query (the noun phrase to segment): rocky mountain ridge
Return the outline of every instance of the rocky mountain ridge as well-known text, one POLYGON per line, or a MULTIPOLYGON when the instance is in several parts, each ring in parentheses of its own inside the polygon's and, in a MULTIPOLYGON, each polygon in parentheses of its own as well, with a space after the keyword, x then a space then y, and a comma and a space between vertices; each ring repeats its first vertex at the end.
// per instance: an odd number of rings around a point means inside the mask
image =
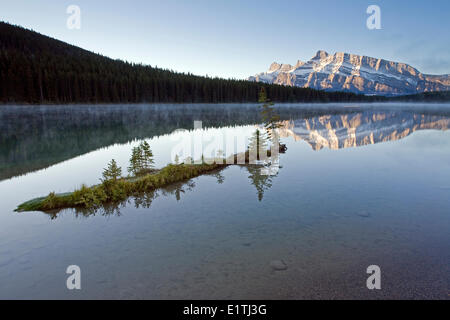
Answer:
POLYGON ((407 64, 376 58, 340 52, 332 54, 319 50, 309 61, 305 62, 298 60, 295 65, 274 63, 270 65, 269 70, 248 78, 248 80, 253 81, 316 89, 330 91, 348 91, 361 94, 372 95, 404 95, 425 92, 450 91, 450 74, 442 75, 434 75, 424 74, 415 68, 407 64))

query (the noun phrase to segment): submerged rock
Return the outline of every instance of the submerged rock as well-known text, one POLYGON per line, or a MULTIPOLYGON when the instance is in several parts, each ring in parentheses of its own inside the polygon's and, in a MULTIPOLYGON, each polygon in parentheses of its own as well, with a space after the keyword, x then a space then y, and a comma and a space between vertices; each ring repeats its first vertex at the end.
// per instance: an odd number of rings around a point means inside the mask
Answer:
POLYGON ((364 210, 360 211, 356 214, 361 217, 367 218, 371 216, 370 212, 368 212, 364 210))
POLYGON ((275 271, 283 271, 288 269, 288 267, 284 261, 282 260, 272 260, 270 263, 270 267, 275 271))

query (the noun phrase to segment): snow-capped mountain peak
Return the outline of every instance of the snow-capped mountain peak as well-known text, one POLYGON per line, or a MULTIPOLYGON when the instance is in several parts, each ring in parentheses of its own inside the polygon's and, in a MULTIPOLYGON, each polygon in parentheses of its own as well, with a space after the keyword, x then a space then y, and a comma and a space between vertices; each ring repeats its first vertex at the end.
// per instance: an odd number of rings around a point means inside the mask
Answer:
POLYGON ((407 64, 389 61, 387 60, 352 54, 342 52, 338 52, 331 55, 325 51, 320 50, 306 63, 299 60, 295 65, 272 63, 267 71, 248 78, 248 80, 319 89, 334 91, 350 91, 356 93, 390 95, 412 94, 427 91, 445 91, 450 90, 450 75, 426 75, 407 64))

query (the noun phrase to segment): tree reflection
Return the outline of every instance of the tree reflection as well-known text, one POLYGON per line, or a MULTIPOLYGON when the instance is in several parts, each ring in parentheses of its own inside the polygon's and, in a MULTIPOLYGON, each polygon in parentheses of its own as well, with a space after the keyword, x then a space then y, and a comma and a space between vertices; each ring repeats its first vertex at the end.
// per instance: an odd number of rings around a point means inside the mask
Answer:
MULTIPOLYGON (((104 147, 168 134, 179 128, 192 129, 194 120, 201 119, 204 127, 220 127, 250 125, 264 122, 258 105, 250 104, 226 105, 191 104, 187 105, 143 105, 49 106, 38 106, 31 108, 24 106, 3 106, 0 110, 0 130, 1 134, 0 155, 0 180, 6 179, 50 166, 55 164, 104 147)), ((374 112, 356 106, 351 108, 342 105, 312 106, 299 106, 293 107, 280 105, 276 108, 281 120, 306 119, 328 115, 337 115, 366 111, 368 120, 374 112)), ((404 119, 413 116, 411 112, 395 114, 397 124, 402 124, 404 119)), ((433 112, 437 115, 449 117, 449 112, 433 111, 429 108, 419 111, 429 114, 433 112)), ((421 121, 426 122, 436 120, 429 116, 421 121)))
MULTIPOLYGON (((154 200, 161 196, 166 197, 174 196, 177 201, 181 200, 183 194, 193 191, 196 185, 194 179, 189 180, 172 184, 163 188, 142 193, 136 194, 121 202, 112 202, 104 204, 99 208, 85 208, 77 207, 79 208, 44 211, 52 220, 57 218, 60 215, 66 212, 72 214, 77 218, 86 218, 98 215, 105 216, 122 216, 121 208, 122 209, 131 204, 137 209, 141 208, 146 209, 150 208, 154 200)), ((202 176, 210 176, 216 178, 216 184, 223 184, 225 179, 221 172, 224 169, 218 169, 216 170, 205 174, 202 176)))
POLYGON ((276 175, 273 176, 269 175, 265 175, 261 174, 261 166, 257 165, 247 165, 246 168, 249 174, 251 174, 247 177, 250 179, 250 183, 256 188, 258 200, 262 201, 265 191, 271 188, 272 186, 272 180, 276 175))

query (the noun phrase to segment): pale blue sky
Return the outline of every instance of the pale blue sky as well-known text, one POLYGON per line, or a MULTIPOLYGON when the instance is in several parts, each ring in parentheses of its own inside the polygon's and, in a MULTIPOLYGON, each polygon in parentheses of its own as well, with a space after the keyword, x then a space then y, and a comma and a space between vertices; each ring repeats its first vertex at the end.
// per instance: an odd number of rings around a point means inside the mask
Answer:
POLYGON ((202 75, 241 78, 266 70, 272 61, 295 64, 297 60, 309 60, 319 48, 332 53, 339 51, 360 54, 408 63, 425 73, 450 73, 450 0, 417 1, 394 0, 380 1, 351 0, 291 1, 235 0, 142 0, 119 1, 87 0, 19 0, 9 1, 1 0, 0 5, 0 20, 30 28, 41 33, 110 57, 202 75), (381 7, 382 30, 368 30, 366 26, 366 7, 375 3, 381 7), (66 26, 67 15, 66 8, 73 3, 81 8, 81 30, 69 30, 66 26))

